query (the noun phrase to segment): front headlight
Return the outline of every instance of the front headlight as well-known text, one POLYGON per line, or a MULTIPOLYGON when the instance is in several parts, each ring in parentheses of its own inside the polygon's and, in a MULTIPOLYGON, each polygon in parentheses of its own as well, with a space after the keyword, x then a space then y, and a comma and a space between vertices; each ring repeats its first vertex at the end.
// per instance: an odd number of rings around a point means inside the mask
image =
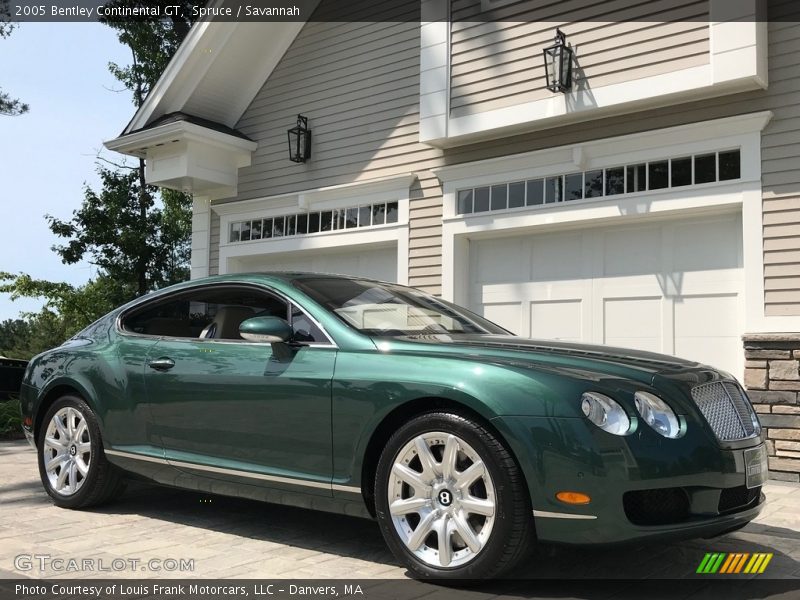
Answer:
POLYGON ((634 399, 636 408, 644 421, 652 428, 662 436, 673 439, 677 437, 680 433, 680 426, 679 421, 673 410, 660 398, 648 392, 640 391, 635 393, 634 399))
POLYGON ((615 435, 625 435, 630 429, 630 421, 624 409, 616 402, 612 399, 602 394, 595 392, 587 392, 582 395, 581 404, 582 413, 593 423, 605 431, 615 435))

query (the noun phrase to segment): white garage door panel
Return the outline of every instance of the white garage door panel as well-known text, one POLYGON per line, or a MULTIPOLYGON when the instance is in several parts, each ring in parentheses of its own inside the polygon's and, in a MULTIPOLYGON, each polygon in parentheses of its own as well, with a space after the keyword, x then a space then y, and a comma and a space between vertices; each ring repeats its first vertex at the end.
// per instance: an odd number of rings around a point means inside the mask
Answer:
POLYGON ((722 274, 729 269, 736 269, 741 265, 741 233, 731 231, 731 222, 723 220, 715 222, 685 223, 679 228, 674 229, 673 254, 673 268, 677 271, 707 271, 711 273, 718 272, 722 274))
POLYGON ((544 239, 540 240, 534 238, 531 242, 531 247, 528 252, 522 251, 516 256, 522 257, 526 254, 530 254, 531 270, 530 268, 531 280, 538 281, 553 281, 582 280, 591 275, 584 260, 584 241, 582 235, 566 233, 561 237, 548 236, 544 239), (555 255, 559 259, 553 260, 555 255))
POLYGON ((613 230, 602 235, 603 259, 601 273, 606 277, 645 275, 649 276, 660 271, 660 258, 662 245, 660 228, 647 227, 628 231, 622 230, 613 230))
POLYGON ((733 294, 727 295, 715 295, 683 297, 674 304, 675 316, 675 354, 704 363, 719 366, 735 372, 730 365, 736 365, 739 359, 741 344, 740 338, 736 331, 731 331, 730 323, 738 323, 740 304, 739 296, 733 294))
POLYGON ((743 278, 741 248, 741 216, 732 214, 621 227, 588 229, 566 232, 474 241, 470 243, 470 274, 469 303, 471 308, 520 335, 622 346, 672 354, 707 363, 740 375, 742 368, 743 278))
POLYGON ((579 298, 571 300, 551 301, 535 301, 530 303, 530 316, 531 328, 537 332, 541 338, 578 342, 584 337, 583 328, 583 301, 579 298))
POLYGON ((483 274, 485 283, 516 281, 515 276, 519 267, 516 257, 522 256, 524 240, 517 238, 497 240, 495 244, 488 247, 476 257, 478 270, 483 274))
POLYGON ((622 298, 606 299, 604 303, 603 323, 605 328, 603 343, 614 346, 625 347, 632 347, 657 352, 662 351, 663 346, 662 325, 662 297, 635 297, 633 298, 622 298))
POLYGON ((299 271, 342 274, 368 277, 386 281, 397 281, 397 253, 395 248, 366 248, 358 252, 338 252, 334 250, 319 250, 255 256, 239 260, 236 266, 236 271, 299 271))
POLYGON ((522 303, 518 302, 513 303, 486 303, 483 307, 482 314, 488 319, 506 329, 513 332, 519 327, 522 303))

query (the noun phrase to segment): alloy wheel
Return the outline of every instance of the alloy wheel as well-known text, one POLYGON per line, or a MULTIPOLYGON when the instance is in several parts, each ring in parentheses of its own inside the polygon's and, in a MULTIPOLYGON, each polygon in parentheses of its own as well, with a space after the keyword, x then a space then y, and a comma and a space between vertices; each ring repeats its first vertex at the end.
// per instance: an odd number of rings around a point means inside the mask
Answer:
POLYGON ((496 510, 495 491, 491 477, 478 452, 458 436, 442 432, 428 432, 415 437, 404 446, 395 457, 388 483, 389 512, 396 532, 409 551, 427 565, 439 568, 453 568, 467 564, 479 554, 490 538, 496 510))
POLYGON ((43 459, 44 469, 51 488, 61 496, 72 496, 82 487, 88 475, 92 457, 90 432, 86 418, 79 410, 71 406, 67 406, 54 413, 45 432, 43 447, 43 459))

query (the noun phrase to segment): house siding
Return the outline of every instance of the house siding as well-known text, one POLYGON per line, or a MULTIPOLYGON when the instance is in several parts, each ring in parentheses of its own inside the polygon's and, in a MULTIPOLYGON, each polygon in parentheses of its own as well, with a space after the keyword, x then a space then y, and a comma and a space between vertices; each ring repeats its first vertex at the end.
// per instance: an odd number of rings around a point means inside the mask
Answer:
POLYGON ((491 21, 487 22, 481 12, 481 0, 452 0, 451 5, 451 64, 450 106, 451 116, 459 117, 547 98, 552 94, 546 89, 542 49, 551 45, 556 27, 561 27, 570 45, 576 49, 575 85, 589 89, 666 73, 709 63, 709 0, 660 0, 636 3, 613 1, 587 6, 587 2, 569 1, 556 3, 522 2, 490 11, 491 21))
MULTIPOLYGON (((438 181, 428 169, 441 163, 441 151, 419 143, 419 26, 417 22, 361 23, 312 22, 306 25, 235 127, 259 143, 251 166, 240 170, 237 201, 414 172, 419 178, 410 191, 409 277, 411 283, 434 293, 441 292, 441 215, 442 193, 438 181), (286 130, 294 124, 297 112, 308 116, 313 135, 313 158, 306 164, 294 165, 287 160, 286 130)), ((210 256, 210 272, 219 272, 218 243, 210 256)), ((219 217, 211 222, 211 238, 219 240, 219 217)), ((408 11, 413 11, 416 2, 404 2, 408 11)))
MULTIPOLYGON (((797 142, 800 126, 800 9, 789 0, 770 0, 769 15, 781 14, 782 21, 769 23, 769 89, 731 95, 573 125, 442 150, 418 143, 419 97, 419 28, 417 23, 308 23, 236 126, 259 144, 251 166, 240 170, 238 197, 230 200, 257 198, 411 172, 419 175, 410 196, 409 284, 436 293, 441 293, 441 238, 442 188, 430 170, 439 167, 764 110, 773 110, 774 116, 762 135, 765 287, 767 315, 800 315, 800 146, 797 142), (312 161, 294 166, 286 157, 286 129, 293 125, 297 111, 308 116, 314 137, 312 161), (796 22, 787 22, 787 14, 797 14, 796 22)), ((218 272, 219 217, 212 215, 210 273, 218 272)))

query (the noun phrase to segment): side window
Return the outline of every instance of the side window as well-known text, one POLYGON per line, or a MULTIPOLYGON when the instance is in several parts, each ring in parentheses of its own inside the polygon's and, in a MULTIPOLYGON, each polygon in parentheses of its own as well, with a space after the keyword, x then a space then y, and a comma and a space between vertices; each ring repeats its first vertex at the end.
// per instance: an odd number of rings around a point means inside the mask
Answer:
POLYGON ((292 304, 291 311, 291 323, 294 334, 293 341, 302 343, 314 342, 329 343, 328 339, 314 322, 300 309, 296 306, 292 304))
POLYGON ((202 329, 205 323, 192 322, 191 309, 191 302, 187 297, 173 298, 151 304, 126 316, 123 320, 122 328, 126 331, 153 336, 184 337, 197 337, 202 329))
POLYGON ((269 294, 248 288, 222 287, 201 289, 171 297, 148 305, 125 316, 122 322, 123 330, 150 336, 165 337, 230 340, 242 341, 239 331, 239 325, 245 320, 255 316, 275 316, 285 319, 290 317, 288 303, 269 294))

